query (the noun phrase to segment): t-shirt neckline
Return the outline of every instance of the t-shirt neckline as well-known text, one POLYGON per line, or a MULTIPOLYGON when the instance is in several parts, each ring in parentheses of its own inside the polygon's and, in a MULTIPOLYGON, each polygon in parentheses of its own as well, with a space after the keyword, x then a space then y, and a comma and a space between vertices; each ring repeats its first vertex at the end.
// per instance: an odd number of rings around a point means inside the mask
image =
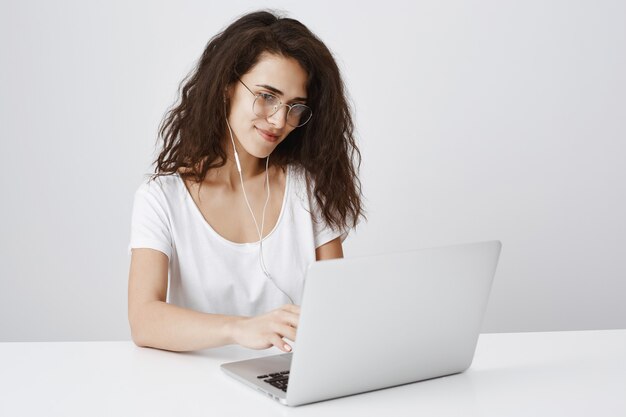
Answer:
MULTIPOLYGON (((186 197, 190 198, 191 205, 193 206, 192 210, 195 211, 197 216, 199 216, 199 220, 208 228, 210 232, 220 240, 228 245, 240 247, 253 247, 259 245, 259 241, 241 243, 232 241, 224 237, 213 228, 205 218, 189 191, 184 181, 178 172, 174 173, 178 178, 186 197)), ((288 164, 285 174, 285 186, 281 209, 278 218, 274 227, 263 239, 264 242, 268 241, 278 228, 281 223, 287 203, 288 196, 290 188, 291 176, 291 168, 288 164)))

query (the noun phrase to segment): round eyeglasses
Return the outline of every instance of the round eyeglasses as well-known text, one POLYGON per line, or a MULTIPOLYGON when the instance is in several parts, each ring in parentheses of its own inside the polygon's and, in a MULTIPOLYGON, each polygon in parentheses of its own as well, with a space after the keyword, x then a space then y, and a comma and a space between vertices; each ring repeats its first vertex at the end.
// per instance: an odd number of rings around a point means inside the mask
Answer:
POLYGON ((285 105, 288 109, 286 119, 287 124, 295 128, 305 125, 312 117, 312 112, 311 108, 303 104, 298 103, 294 104, 284 104, 274 95, 267 93, 262 93, 256 94, 240 79, 238 79, 241 83, 249 92, 255 96, 255 99, 253 103, 253 111, 257 116, 265 118, 271 117, 275 114, 285 105))

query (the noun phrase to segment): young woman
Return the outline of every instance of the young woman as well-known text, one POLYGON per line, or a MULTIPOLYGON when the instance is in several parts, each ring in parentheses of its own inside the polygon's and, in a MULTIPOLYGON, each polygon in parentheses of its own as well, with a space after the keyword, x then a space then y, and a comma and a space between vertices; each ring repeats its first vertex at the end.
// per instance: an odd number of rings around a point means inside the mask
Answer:
POLYGON ((358 170, 360 155, 353 136, 353 125, 338 67, 326 46, 300 22, 264 11, 242 16, 209 42, 194 72, 182 83, 180 102, 167 113, 160 130, 164 145, 155 163, 155 175, 140 186, 135 195, 130 246, 132 251, 129 279, 129 318, 133 340, 138 345, 177 351, 204 349, 233 343, 257 350, 274 346, 288 353, 292 348, 284 339, 295 340, 306 267, 313 261, 342 257, 342 242, 363 215, 358 170))

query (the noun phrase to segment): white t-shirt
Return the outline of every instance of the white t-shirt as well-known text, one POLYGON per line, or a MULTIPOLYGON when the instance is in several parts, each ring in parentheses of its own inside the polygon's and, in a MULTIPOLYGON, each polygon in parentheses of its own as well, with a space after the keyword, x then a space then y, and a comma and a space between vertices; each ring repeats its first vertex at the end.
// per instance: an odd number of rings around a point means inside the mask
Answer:
MULTIPOLYGON (((251 316, 268 312, 290 301, 264 274, 259 262, 259 243, 235 243, 219 235, 206 221, 188 191, 181 177, 177 173, 158 177, 153 181, 147 180, 136 190, 133 209, 129 253, 131 248, 151 248, 162 252, 169 257, 169 277, 168 302, 201 312, 231 315, 251 316)), ((281 211, 276 225, 263 241, 263 255, 267 269, 278 286, 292 298, 296 305, 301 303, 306 268, 314 261, 316 248, 340 236, 343 242, 348 232, 333 230, 323 221, 313 221, 319 218, 319 211, 314 199, 309 197, 303 171, 290 166, 286 173, 286 187, 281 211)))

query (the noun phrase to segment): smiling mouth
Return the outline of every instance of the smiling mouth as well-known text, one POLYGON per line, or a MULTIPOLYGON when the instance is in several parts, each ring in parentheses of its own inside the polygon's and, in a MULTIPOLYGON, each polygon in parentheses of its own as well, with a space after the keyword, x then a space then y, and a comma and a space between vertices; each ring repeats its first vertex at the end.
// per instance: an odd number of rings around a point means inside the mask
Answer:
POLYGON ((280 136, 274 135, 255 126, 255 128, 262 138, 270 142, 274 142, 278 140, 280 136))

